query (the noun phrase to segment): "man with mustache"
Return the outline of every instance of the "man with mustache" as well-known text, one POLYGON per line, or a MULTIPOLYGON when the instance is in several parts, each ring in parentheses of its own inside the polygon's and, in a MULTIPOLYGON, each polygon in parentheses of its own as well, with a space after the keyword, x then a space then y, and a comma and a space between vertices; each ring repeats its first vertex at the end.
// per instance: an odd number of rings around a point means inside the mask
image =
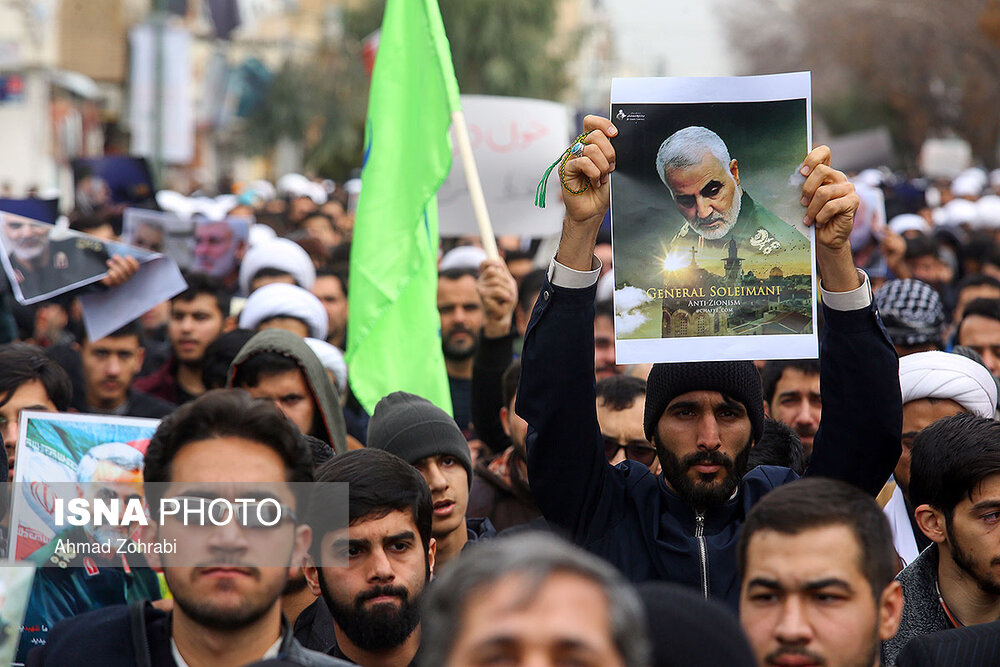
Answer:
POLYGON ((795 431, 799 438, 807 459, 812 452, 814 437, 818 429, 822 410, 822 404, 820 388, 820 368, 818 360, 812 359, 801 360, 778 360, 766 362, 761 373, 765 404, 765 415, 787 425, 795 431))
MULTIPOLYGON (((895 577, 902 587, 905 600, 899 631, 895 637, 883 643, 882 657, 885 664, 896 664, 898 656, 911 639, 938 631, 1000 621, 1000 541, 997 526, 1000 521, 1000 422, 974 414, 960 413, 939 420, 917 433, 913 440, 909 471, 909 497, 917 526, 933 543, 895 577)), ((970 664, 957 658, 946 664, 970 664)))
POLYGON ((477 285, 478 271, 474 269, 454 268, 439 272, 437 299, 437 305, 441 320, 442 346, 453 406, 455 420, 463 431, 469 431, 471 422, 471 390, 474 359, 484 321, 484 309, 477 285))
MULTIPOLYGON (((432 511, 430 490, 419 473, 399 457, 377 449, 361 449, 338 455, 317 472, 317 481, 348 483, 348 528, 317 526, 311 552, 314 564, 304 569, 310 587, 320 598, 301 613, 295 632, 308 647, 357 664, 402 667, 413 664, 420 644, 420 618, 418 603, 434 569, 436 542, 431 535, 432 511), (337 560, 346 561, 346 566, 333 566, 337 560)), ((314 494, 314 507, 325 506, 322 498, 314 494)))
POLYGON ((132 383, 143 364, 145 353, 141 327, 138 321, 132 321, 119 329, 98 340, 92 341, 85 337, 79 345, 79 356, 84 390, 81 395, 74 396, 74 408, 85 413, 124 415, 147 418, 160 418, 171 412, 176 406, 172 403, 135 388, 132 383))
POLYGON ((741 188, 738 161, 732 158, 724 141, 712 130, 697 125, 677 130, 661 144, 656 157, 657 174, 670 193, 677 209, 686 222, 675 235, 670 245, 688 247, 692 242, 685 238, 692 229, 699 237, 698 244, 726 247, 730 241, 736 241, 740 256, 757 255, 780 256, 781 252, 803 242, 803 235, 756 202, 741 188))
MULTIPOLYGON (((600 263, 593 255, 596 236, 609 204, 609 173, 614 170, 615 152, 610 140, 618 132, 607 119, 587 116, 584 154, 564 162, 565 187, 583 194, 564 194, 566 209, 561 240, 526 335, 516 410, 528 423, 527 452, 529 479, 534 497, 548 522, 568 532, 575 542, 612 562, 631 580, 666 579, 698 588, 704 596, 721 598, 735 608, 739 594, 735 546, 740 529, 750 508, 771 489, 798 478, 791 469, 766 466, 746 470, 750 447, 760 439, 765 421, 760 377, 751 361, 656 364, 648 377, 643 423, 645 438, 655 446, 663 473, 656 477, 645 464, 630 461, 608 466, 599 427, 591 362, 593 303, 600 263)), ((867 276, 855 269, 848 240, 859 199, 844 175, 829 166, 829 149, 821 146, 807 155, 801 167, 807 224, 815 227, 825 318, 821 364, 824 412, 807 474, 847 480, 874 497, 894 467, 900 452, 901 405, 896 354, 874 311, 867 276)))
POLYGON ((188 502, 226 499, 222 494, 253 494, 280 503, 281 511, 274 523, 246 523, 247 517, 259 516, 259 501, 247 505, 240 520, 233 511, 218 530, 190 518, 192 526, 178 517, 163 520, 155 511, 148 527, 153 541, 176 540, 176 554, 162 554, 164 577, 175 601, 169 614, 148 604, 110 607, 65 620, 53 627, 46 645, 29 653, 27 665, 69 667, 98 664, 114 667, 176 667, 236 667, 261 660, 279 658, 288 664, 310 667, 339 667, 347 663, 301 647, 282 616, 280 597, 291 568, 298 568, 310 545, 311 529, 300 521, 296 512, 305 514, 306 498, 293 490, 293 483, 313 482, 312 456, 296 429, 271 402, 253 400, 244 391, 215 390, 183 406, 162 421, 148 447, 145 458, 144 487, 150 507, 161 507, 160 500, 167 497, 188 502))
POLYGON ((900 584, 892 579, 898 566, 888 523, 875 502, 857 489, 832 479, 808 478, 784 486, 763 498, 748 515, 739 542, 739 561, 742 578, 739 618, 761 667, 777 666, 876 667, 879 663, 880 642, 895 635, 903 609, 903 596, 900 584))

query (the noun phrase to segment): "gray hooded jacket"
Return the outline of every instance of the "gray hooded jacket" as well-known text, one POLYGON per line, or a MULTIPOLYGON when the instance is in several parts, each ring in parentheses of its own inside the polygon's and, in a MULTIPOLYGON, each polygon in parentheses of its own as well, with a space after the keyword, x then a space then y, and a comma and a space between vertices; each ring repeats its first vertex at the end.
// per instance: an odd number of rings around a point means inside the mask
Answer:
POLYGON ((272 328, 257 333, 244 345, 230 366, 228 371, 227 386, 232 387, 238 367, 253 356, 265 352, 273 352, 294 360, 303 372, 312 394, 326 431, 321 437, 339 454, 347 451, 345 423, 337 389, 332 382, 318 359, 301 337, 283 329, 272 328))

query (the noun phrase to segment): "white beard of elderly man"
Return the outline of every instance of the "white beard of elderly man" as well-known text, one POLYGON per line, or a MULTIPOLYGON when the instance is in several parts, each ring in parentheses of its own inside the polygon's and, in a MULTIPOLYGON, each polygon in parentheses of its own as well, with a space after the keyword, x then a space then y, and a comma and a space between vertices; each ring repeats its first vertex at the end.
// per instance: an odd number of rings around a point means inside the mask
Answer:
POLYGON ((741 249, 753 250, 766 255, 805 241, 805 236, 754 201, 741 187, 737 160, 731 158, 727 146, 716 133, 704 127, 690 126, 677 131, 662 143, 657 153, 656 164, 657 173, 670 192, 676 207, 687 223, 674 237, 675 241, 687 235, 690 228, 706 241, 736 241, 741 249))

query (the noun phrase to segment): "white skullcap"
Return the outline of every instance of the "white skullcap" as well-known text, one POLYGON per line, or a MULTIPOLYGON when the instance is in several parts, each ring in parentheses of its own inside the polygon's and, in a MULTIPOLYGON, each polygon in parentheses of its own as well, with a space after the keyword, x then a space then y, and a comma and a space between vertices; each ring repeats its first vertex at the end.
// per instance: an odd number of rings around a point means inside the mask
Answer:
POLYGON ((339 348, 325 341, 314 338, 306 338, 305 342, 312 350, 319 360, 322 366, 333 374, 336 384, 341 396, 343 396, 347 388, 347 367, 343 354, 339 348))
POLYGON ((974 224, 978 222, 979 214, 975 203, 964 199, 953 199, 942 207, 946 214, 946 225, 955 226, 962 224, 974 224))
POLYGON ((310 336, 324 340, 328 332, 328 314, 319 299, 306 289, 285 283, 272 283, 258 289, 249 296, 240 314, 239 328, 254 330, 262 322, 275 317, 290 317, 299 319, 307 324, 310 336))
POLYGON ((951 399, 970 412, 986 418, 992 418, 996 410, 997 400, 997 385, 989 371, 982 365, 967 357, 940 351, 929 351, 907 355, 899 359, 900 386, 903 404, 922 398, 951 399))
POLYGON ((240 205, 239 198, 234 194, 227 194, 218 195, 214 199, 216 210, 222 210, 222 217, 224 217, 234 208, 240 205))
POLYGON ((284 194, 293 197, 309 197, 316 205, 321 205, 327 201, 328 195, 326 189, 322 184, 313 182, 301 174, 293 173, 281 177, 278 182, 278 190, 284 194))
POLYGON ((884 175, 880 170, 873 168, 869 168, 858 173, 851 181, 856 184, 865 185, 871 187, 879 187, 882 183, 884 179, 884 175))
POLYGON ((976 184, 981 189, 985 187, 989 182, 989 176, 985 169, 978 167, 970 167, 961 171, 956 178, 967 179, 970 184, 976 184))
POLYGON ((905 232, 915 230, 927 234, 931 234, 931 226, 924 218, 918 215, 910 213, 906 213, 895 216, 891 219, 888 224, 890 230, 897 235, 901 235, 905 232))
POLYGON ((315 268, 307 252, 295 242, 284 238, 274 238, 251 247, 245 254, 239 270, 239 285, 242 293, 249 293, 251 280, 256 273, 265 268, 272 268, 290 274, 298 285, 306 289, 311 289, 315 281, 315 268))
POLYGON ((162 210, 175 214, 181 219, 186 221, 190 220, 196 209, 194 202, 187 197, 175 191, 169 190, 161 190, 156 193, 155 198, 157 203, 162 210))
POLYGON ((344 184, 344 189, 350 194, 355 195, 360 193, 362 186, 362 180, 358 178, 353 178, 348 180, 344 184))
POLYGON ((322 184, 318 183, 309 182, 302 192, 300 196, 304 196, 308 197, 318 206, 319 206, 327 202, 329 196, 325 188, 322 184))
POLYGON ((276 191, 274 186, 269 182, 265 180, 255 180, 250 182, 243 188, 243 192, 249 192, 262 201, 266 202, 272 200, 276 197, 276 191))
POLYGON ((249 228, 248 245, 251 248, 264 242, 272 240, 276 238, 276 233, 274 229, 264 224, 254 224, 249 228))
POLYGON ((308 184, 309 180, 303 175, 296 173, 290 173, 279 178, 277 182, 277 189, 280 194, 287 195, 299 195, 308 184))
POLYGON ((963 197, 972 196, 977 197, 981 194, 983 187, 982 181, 977 177, 970 174, 963 173, 952 181, 950 190, 953 196, 958 197, 963 197))
POLYGON ((992 229, 996 229, 1000 228, 1000 196, 990 194, 983 196, 975 203, 979 214, 978 220, 980 228, 992 229))
POLYGON ((446 253, 442 258, 439 265, 439 271, 443 271, 453 269, 474 269, 478 271, 482 262, 487 259, 487 254, 483 249, 475 246, 459 246, 446 253))
POLYGON ((942 207, 938 207, 931 210, 931 215, 932 221, 935 227, 942 226, 947 226, 949 221, 947 211, 942 207))

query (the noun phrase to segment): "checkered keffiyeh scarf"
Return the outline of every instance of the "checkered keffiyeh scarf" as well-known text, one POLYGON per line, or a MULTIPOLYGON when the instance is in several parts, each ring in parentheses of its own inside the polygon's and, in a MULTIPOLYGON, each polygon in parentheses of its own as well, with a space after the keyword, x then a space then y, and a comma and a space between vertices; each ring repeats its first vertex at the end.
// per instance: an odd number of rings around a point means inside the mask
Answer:
POLYGON ((945 314, 939 295, 932 287, 921 281, 913 279, 889 281, 880 287, 873 296, 891 340, 897 345, 914 346, 929 343, 940 345, 945 322, 945 314))

